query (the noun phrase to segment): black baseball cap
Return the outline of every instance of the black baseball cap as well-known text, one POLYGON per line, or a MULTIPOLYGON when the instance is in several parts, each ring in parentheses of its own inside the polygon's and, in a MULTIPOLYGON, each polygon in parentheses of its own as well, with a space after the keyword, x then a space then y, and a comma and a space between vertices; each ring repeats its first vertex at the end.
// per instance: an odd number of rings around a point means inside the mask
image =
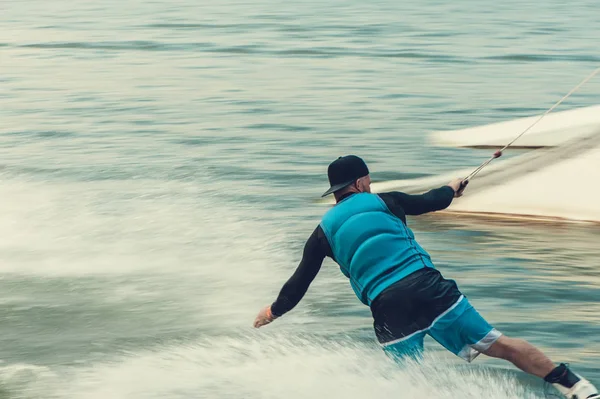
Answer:
POLYGON ((328 176, 330 187, 321 197, 324 197, 349 185, 356 181, 356 180, 369 174, 368 168, 366 164, 360 157, 353 155, 349 155, 340 157, 331 163, 328 168, 328 176))

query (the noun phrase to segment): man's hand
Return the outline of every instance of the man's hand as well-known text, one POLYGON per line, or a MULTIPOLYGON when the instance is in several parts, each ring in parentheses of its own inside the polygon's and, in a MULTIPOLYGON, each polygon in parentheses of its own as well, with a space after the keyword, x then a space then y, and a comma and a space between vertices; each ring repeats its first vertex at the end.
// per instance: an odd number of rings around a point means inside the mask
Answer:
POLYGON ((464 190, 469 182, 467 181, 469 180, 464 180, 461 178, 454 180, 447 184, 453 189, 455 193, 455 197, 461 197, 463 194, 464 190))
POLYGON ((268 324, 272 322, 276 317, 272 314, 270 306, 267 306, 260 311, 256 318, 254 322, 254 327, 257 328, 261 327, 268 324))

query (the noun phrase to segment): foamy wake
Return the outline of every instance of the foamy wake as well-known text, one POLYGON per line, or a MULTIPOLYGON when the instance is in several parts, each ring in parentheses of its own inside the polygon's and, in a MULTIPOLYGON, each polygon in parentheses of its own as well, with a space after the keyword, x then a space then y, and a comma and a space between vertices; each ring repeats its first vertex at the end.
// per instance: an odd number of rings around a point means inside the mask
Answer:
POLYGON ((41 385, 37 394, 29 397, 98 399, 169 398, 325 398, 329 399, 400 398, 457 398, 524 399, 544 397, 539 388, 524 385, 515 378, 515 374, 503 370, 482 368, 474 365, 463 366, 430 354, 421 366, 412 365, 400 366, 387 359, 377 347, 369 344, 337 343, 312 339, 291 339, 257 334, 239 338, 220 338, 177 347, 164 347, 142 353, 125 354, 111 362, 70 368, 60 371, 58 376, 47 375, 35 382, 41 385))

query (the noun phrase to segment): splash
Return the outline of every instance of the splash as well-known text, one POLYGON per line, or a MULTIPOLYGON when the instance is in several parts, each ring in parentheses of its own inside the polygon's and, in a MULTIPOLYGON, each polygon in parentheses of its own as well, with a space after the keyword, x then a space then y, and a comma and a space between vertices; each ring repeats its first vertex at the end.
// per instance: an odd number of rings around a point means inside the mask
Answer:
POLYGON ((55 380, 54 398, 100 399, 109 397, 114 399, 129 398, 282 398, 301 399, 305 398, 358 399, 379 397, 418 398, 426 397, 449 398, 533 399, 543 397, 533 391, 532 387, 518 381, 515 375, 500 369, 486 369, 474 366, 462 367, 435 354, 428 354, 423 364, 396 365, 373 345, 348 342, 334 342, 313 337, 292 338, 271 335, 221 338, 172 347, 161 347, 151 351, 127 354, 112 362, 65 370, 60 382, 55 380))

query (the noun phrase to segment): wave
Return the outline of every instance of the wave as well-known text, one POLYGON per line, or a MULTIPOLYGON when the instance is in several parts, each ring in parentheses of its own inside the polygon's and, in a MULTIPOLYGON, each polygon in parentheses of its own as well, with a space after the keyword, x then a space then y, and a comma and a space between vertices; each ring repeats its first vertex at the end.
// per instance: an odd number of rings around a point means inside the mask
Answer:
POLYGON ((484 60, 499 61, 513 61, 536 62, 568 61, 596 63, 600 62, 600 57, 591 55, 576 55, 554 54, 505 54, 507 55, 488 56, 480 58, 484 60))
POLYGON ((277 56, 330 58, 345 57, 378 58, 393 58, 416 59, 434 62, 470 63, 471 59, 458 57, 445 54, 420 52, 421 51, 388 50, 364 51, 357 49, 342 47, 321 47, 303 48, 271 49, 262 45, 253 44, 233 46, 222 46, 212 43, 199 42, 177 43, 169 43, 150 41, 122 41, 120 42, 57 42, 22 44, 15 47, 41 49, 68 49, 91 50, 124 51, 200 51, 209 53, 228 54, 264 55, 277 56))
POLYGON ((440 53, 430 53, 421 51, 388 49, 365 51, 348 47, 319 47, 303 48, 271 49, 263 45, 255 44, 232 46, 221 46, 215 43, 201 42, 189 42, 173 43, 137 40, 138 41, 90 42, 60 42, 34 43, 17 45, 15 47, 41 49, 70 49, 93 50, 125 51, 200 51, 212 53, 306 57, 330 58, 345 57, 378 58, 394 58, 424 60, 431 62, 456 63, 475 63, 479 61, 511 61, 534 62, 571 61, 591 63, 600 63, 600 57, 592 55, 540 54, 510 54, 475 57, 462 57, 440 53))

